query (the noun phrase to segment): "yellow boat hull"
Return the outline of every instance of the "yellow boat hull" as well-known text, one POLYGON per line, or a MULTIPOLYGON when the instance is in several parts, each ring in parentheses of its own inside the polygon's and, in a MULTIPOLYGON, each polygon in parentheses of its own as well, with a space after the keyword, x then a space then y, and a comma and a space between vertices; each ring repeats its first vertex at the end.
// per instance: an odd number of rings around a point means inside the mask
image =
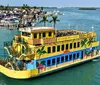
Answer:
POLYGON ((66 68, 80 64, 94 59, 100 57, 100 55, 95 55, 97 56, 87 58, 82 60, 77 60, 77 61, 72 63, 71 61, 69 64, 62 65, 55 68, 50 67, 52 68, 48 70, 46 70, 44 71, 39 73, 38 70, 39 69, 29 70, 25 70, 21 71, 11 70, 1 65, 0 66, 0 72, 7 76, 11 78, 20 79, 28 79, 28 78, 40 76, 50 73, 60 70, 64 69, 65 68, 66 68))
POLYGON ((11 70, 1 65, 0 66, 0 72, 7 76, 11 78, 19 79, 23 79, 30 78, 33 76, 39 75, 38 74, 38 69, 31 70, 27 70, 19 71, 11 70))

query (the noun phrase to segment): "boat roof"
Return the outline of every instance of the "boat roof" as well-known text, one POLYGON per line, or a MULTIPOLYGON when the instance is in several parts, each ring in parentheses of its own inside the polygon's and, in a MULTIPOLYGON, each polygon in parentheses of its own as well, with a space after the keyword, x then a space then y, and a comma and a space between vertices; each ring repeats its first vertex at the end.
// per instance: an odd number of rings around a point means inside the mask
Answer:
POLYGON ((53 31, 55 29, 52 27, 26 27, 24 28, 20 28, 19 31, 24 32, 35 32, 48 31, 53 31))

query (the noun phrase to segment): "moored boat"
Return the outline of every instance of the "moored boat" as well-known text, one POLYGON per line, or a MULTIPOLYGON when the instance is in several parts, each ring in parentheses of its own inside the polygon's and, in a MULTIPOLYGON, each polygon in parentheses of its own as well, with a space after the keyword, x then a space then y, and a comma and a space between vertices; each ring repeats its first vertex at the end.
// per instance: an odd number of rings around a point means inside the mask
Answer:
POLYGON ((29 27, 25 28, 21 28, 20 31, 20 35, 16 35, 13 40, 12 42, 4 42, 4 48, 7 50, 9 57, 8 57, 3 61, 3 65, 1 62, 0 68, 0 72, 4 74, 9 77, 19 79, 23 79, 28 78, 35 77, 46 74, 52 72, 60 70, 64 68, 68 68, 68 67, 76 65, 82 63, 86 62, 99 57, 100 56, 100 52, 98 49, 99 43, 100 42, 95 40, 96 34, 95 32, 86 32, 78 30, 55 30, 54 28, 50 27, 29 27))

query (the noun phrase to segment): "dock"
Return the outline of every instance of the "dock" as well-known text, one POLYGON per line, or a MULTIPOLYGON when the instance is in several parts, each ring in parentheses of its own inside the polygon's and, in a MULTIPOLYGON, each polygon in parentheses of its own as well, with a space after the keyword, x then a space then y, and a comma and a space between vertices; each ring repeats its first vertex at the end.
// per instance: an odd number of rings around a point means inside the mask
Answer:
POLYGON ((19 25, 20 24, 14 23, 7 23, 1 22, 0 25, 0 27, 13 27, 11 28, 17 27, 18 29, 19 25))

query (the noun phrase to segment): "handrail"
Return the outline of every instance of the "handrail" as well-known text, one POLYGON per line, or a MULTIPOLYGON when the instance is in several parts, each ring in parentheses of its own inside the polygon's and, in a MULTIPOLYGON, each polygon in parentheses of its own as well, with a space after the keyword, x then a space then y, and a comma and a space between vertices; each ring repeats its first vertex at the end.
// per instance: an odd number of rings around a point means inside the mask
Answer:
POLYGON ((10 52, 9 53, 8 47, 4 47, 4 49, 6 49, 10 57, 13 57, 10 52))
POLYGON ((23 56, 26 56, 26 54, 22 54, 19 56, 20 57, 16 59, 21 60, 22 55, 23 56))

